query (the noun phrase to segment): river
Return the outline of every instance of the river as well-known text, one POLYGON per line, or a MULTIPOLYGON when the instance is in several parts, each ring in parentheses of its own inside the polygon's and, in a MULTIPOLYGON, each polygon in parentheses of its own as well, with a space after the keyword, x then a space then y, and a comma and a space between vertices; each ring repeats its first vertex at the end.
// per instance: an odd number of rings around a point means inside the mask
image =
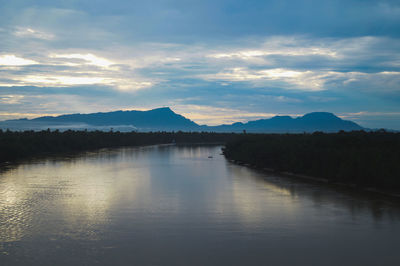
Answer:
POLYGON ((5 168, 0 172, 0 265, 210 265, 400 265, 400 206, 393 200, 347 189, 307 182, 263 172, 228 162, 221 153, 221 146, 161 146, 109 149, 75 155, 36 159, 5 168))

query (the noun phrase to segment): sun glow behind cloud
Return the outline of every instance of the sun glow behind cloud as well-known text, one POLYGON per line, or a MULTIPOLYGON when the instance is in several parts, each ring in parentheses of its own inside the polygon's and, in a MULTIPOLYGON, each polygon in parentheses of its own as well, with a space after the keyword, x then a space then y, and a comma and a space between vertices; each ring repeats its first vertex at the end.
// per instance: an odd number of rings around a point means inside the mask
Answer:
MULTIPOLYGON (((283 114, 274 113, 252 112, 239 109, 217 107, 201 105, 175 105, 173 109, 175 112, 179 113, 201 125, 204 124, 210 125, 214 125, 229 124, 237 122, 246 122, 250 120, 262 119, 266 119, 283 114)), ((299 116, 299 114, 284 114, 286 115, 290 115, 294 117, 299 116)))
POLYGON ((149 81, 140 81, 133 79, 121 79, 108 77, 94 76, 70 76, 48 75, 29 75, 20 78, 17 83, 1 83, 0 81, 0 86, 22 86, 53 87, 63 87, 83 85, 99 85, 106 86, 123 91, 134 91, 140 89, 151 87, 153 83, 149 81))
POLYGON ((83 77, 61 76, 27 76, 22 79, 22 84, 30 84, 28 85, 36 84, 42 86, 66 86, 81 85, 102 84, 107 84, 111 82, 105 78, 99 77, 83 77))
MULTIPOLYGON (((53 54, 49 56, 52 58, 71 59, 79 59, 84 60, 86 65, 87 64, 92 65, 104 68, 108 68, 109 67, 115 63, 107 59, 88 53, 89 54, 53 54)), ((72 65, 79 65, 79 63, 72 63, 72 65)))
POLYGON ((17 86, 57 87, 61 87, 85 85, 94 85, 109 86, 110 88, 125 91, 133 91, 150 87, 158 82, 154 79, 147 78, 136 74, 131 66, 122 64, 117 65, 115 61, 90 53, 74 53, 68 54, 52 53, 49 55, 42 55, 40 62, 27 59, 13 55, 6 55, 0 56, 0 65, 3 69, 12 71, 3 71, 3 75, 0 78, 0 86, 8 87, 17 86), (118 67, 123 66, 123 71, 118 67))
POLYGON ((36 61, 19 57, 16 56, 12 54, 8 54, 4 55, 1 55, 0 58, 0 66, 22 66, 38 64, 36 61))
POLYGON ((322 76, 312 71, 298 71, 287 69, 275 68, 277 69, 254 70, 243 68, 232 68, 216 74, 203 75, 203 78, 211 80, 218 80, 232 82, 252 82, 256 86, 260 86, 275 85, 270 81, 275 82, 277 81, 283 83, 281 86, 284 86, 289 89, 316 91, 325 89, 322 87, 323 83, 321 79, 322 76))
POLYGON ((242 50, 233 52, 225 53, 218 53, 207 55, 211 58, 222 59, 231 59, 238 58, 244 60, 250 60, 257 57, 261 57, 273 55, 292 56, 303 56, 316 55, 334 57, 338 57, 337 52, 324 48, 312 47, 310 48, 297 47, 289 49, 285 48, 279 49, 254 50, 242 50))
MULTIPOLYGON (((80 51, 76 49, 71 53, 62 53, 55 51, 41 57, 40 62, 11 55, 6 55, 0 58, 0 65, 19 66, 39 65, 36 72, 34 68, 8 74, 6 71, 0 81, 1 86, 65 86, 88 85, 104 85, 114 89, 130 91, 157 86, 182 86, 169 81, 176 78, 195 79, 200 81, 215 82, 219 85, 228 86, 235 83, 244 82, 250 87, 266 87, 270 86, 299 91, 321 91, 331 89, 326 83, 342 84, 346 86, 353 83, 374 79, 370 84, 376 84, 382 75, 386 75, 386 80, 397 79, 397 71, 383 71, 376 73, 356 71, 341 71, 340 65, 342 61, 353 56, 357 59, 359 51, 382 41, 376 38, 369 37, 355 38, 347 40, 309 40, 304 37, 292 37, 279 36, 268 38, 258 46, 253 44, 251 48, 234 49, 220 46, 217 51, 209 47, 197 46, 150 44, 140 47, 141 53, 137 52, 138 48, 119 47, 107 52, 112 58, 99 55, 98 51, 92 50, 80 51), (314 68, 316 60, 325 60, 326 68, 314 68), (42 66, 46 66, 48 73, 44 73, 42 66), (69 67, 63 70, 59 66, 69 67), (319 56, 315 60, 313 56, 319 56)), ((396 88, 393 83, 386 82, 385 87, 396 88)), ((393 57, 392 64, 396 64, 397 59, 393 57)))

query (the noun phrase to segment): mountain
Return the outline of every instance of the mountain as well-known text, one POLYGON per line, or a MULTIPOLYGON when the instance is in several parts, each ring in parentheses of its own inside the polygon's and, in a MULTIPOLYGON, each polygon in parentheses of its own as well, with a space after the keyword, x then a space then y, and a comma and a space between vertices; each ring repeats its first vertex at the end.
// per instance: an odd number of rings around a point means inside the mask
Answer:
POLYGON ((336 132, 342 130, 346 131, 359 130, 365 129, 352 121, 343 120, 331 113, 325 112, 313 112, 297 118, 293 118, 289 116, 276 116, 269 119, 263 119, 252 121, 245 123, 235 123, 231 125, 223 125, 214 127, 216 131, 241 131, 246 130, 246 132, 274 132, 279 133, 286 132, 290 133, 301 132, 312 132, 316 131, 331 132, 336 132))
POLYGON ((46 116, 33 119, 27 119, 11 120, 0 122, 0 128, 4 129, 9 128, 13 130, 24 130, 28 129, 39 130, 50 128, 51 129, 70 129, 109 130, 112 128, 116 130, 125 131, 139 130, 140 131, 172 131, 177 130, 196 131, 199 127, 196 123, 174 112, 168 106, 147 111, 124 111, 104 112, 85 114, 71 114, 56 116, 46 116))
POLYGON ((52 117, 46 116, 33 119, 25 119, 2 121, 0 124, 0 129, 23 130, 31 129, 36 130, 40 130, 49 128, 54 129, 77 129, 100 130, 111 130, 130 131, 134 130, 143 131, 204 131, 227 132, 261 132, 287 133, 320 131, 329 132, 360 130, 365 129, 351 121, 343 120, 331 113, 323 112, 316 112, 307 114, 301 117, 295 118, 288 116, 276 116, 269 119, 263 119, 252 121, 245 123, 238 122, 230 125, 210 126, 205 125, 201 126, 190 120, 174 112, 168 107, 164 107, 146 111, 120 111, 84 114, 69 114, 52 117))
POLYGON ((80 114, 63 115, 55 117, 41 117, 30 120, 36 122, 58 124, 72 123, 73 124, 85 124, 95 126, 104 126, 108 127, 113 126, 131 126, 139 129, 148 130, 171 130, 183 128, 192 129, 196 128, 199 126, 192 121, 180 115, 175 113, 168 107, 160 108, 147 111, 118 111, 102 113, 80 114))

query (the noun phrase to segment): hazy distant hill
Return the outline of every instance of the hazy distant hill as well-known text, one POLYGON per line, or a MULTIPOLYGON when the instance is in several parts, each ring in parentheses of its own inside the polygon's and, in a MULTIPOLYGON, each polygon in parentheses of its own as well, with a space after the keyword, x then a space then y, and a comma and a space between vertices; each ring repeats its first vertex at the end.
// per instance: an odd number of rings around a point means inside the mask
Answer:
POLYGON ((43 123, 50 123, 85 124, 93 126, 104 126, 108 127, 115 126, 131 126, 138 129, 147 130, 163 130, 186 129, 194 129, 198 127, 198 125, 192 121, 180 115, 175 113, 170 108, 166 107, 164 108, 160 108, 147 111, 119 111, 102 113, 80 114, 63 115, 55 117, 42 117, 31 120, 43 123))
POLYGON ((347 131, 356 130, 362 130, 363 128, 355 123, 350 121, 343 120, 331 113, 321 112, 310 113, 298 118, 292 118, 288 116, 276 116, 269 119, 263 119, 241 123, 240 122, 229 125, 211 126, 201 126, 190 120, 174 112, 167 107, 144 111, 118 111, 101 113, 81 114, 70 114, 53 117, 48 116, 31 119, 27 119, 11 120, 0 122, 0 128, 4 129, 19 130, 24 130, 29 129, 38 130, 50 128, 53 129, 69 129, 110 130, 111 127, 115 130, 126 131, 136 130, 141 131, 205 131, 228 132, 242 132, 244 129, 247 132, 277 132, 281 133, 290 132, 312 132, 316 131, 333 132, 341 130, 347 131))
POLYGON ((235 123, 231 125, 224 125, 213 127, 216 131, 241 131, 245 130, 248 132, 312 132, 316 131, 335 132, 342 130, 346 131, 359 130, 365 129, 352 121, 343 120, 331 113, 323 112, 313 112, 297 118, 292 118, 289 116, 276 116, 269 119, 263 119, 252 121, 245 123, 235 123))

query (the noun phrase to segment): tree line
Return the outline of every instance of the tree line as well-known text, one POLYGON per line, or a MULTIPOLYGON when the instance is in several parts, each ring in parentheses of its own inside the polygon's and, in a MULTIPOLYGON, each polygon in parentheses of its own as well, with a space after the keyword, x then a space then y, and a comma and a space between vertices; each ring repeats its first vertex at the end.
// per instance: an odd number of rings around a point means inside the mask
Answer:
POLYGON ((151 132, 147 133, 133 132, 129 132, 80 131, 69 130, 65 131, 52 130, 36 131, 25 131, 21 132, 15 131, 6 131, 0 130, 0 163, 19 160, 25 158, 39 155, 66 152, 76 152, 102 148, 129 146, 151 145, 155 144, 180 143, 224 143, 228 140, 234 137, 234 134, 224 133, 192 132, 151 132))
POLYGON ((310 134, 246 134, 199 132, 132 132, 76 131, 72 130, 62 131, 54 130, 14 132, 0 130, 0 163, 9 162, 40 155, 48 155, 65 152, 76 152, 104 148, 174 143, 214 143, 225 144, 224 154, 229 159, 263 168, 270 168, 282 172, 289 172, 327 179, 333 182, 339 182, 359 185, 365 187, 371 187, 400 190, 400 133, 396 133, 381 131, 373 132, 355 131, 351 132, 327 133, 317 132, 310 134))
POLYGON ((224 150, 225 156, 230 159, 264 168, 270 168, 282 172, 288 172, 326 179, 335 182, 354 184, 364 187, 381 188, 400 191, 400 133, 392 133, 383 131, 371 132, 358 131, 348 132, 342 132, 336 133, 326 133, 316 132, 312 134, 245 134, 227 143, 224 150))

